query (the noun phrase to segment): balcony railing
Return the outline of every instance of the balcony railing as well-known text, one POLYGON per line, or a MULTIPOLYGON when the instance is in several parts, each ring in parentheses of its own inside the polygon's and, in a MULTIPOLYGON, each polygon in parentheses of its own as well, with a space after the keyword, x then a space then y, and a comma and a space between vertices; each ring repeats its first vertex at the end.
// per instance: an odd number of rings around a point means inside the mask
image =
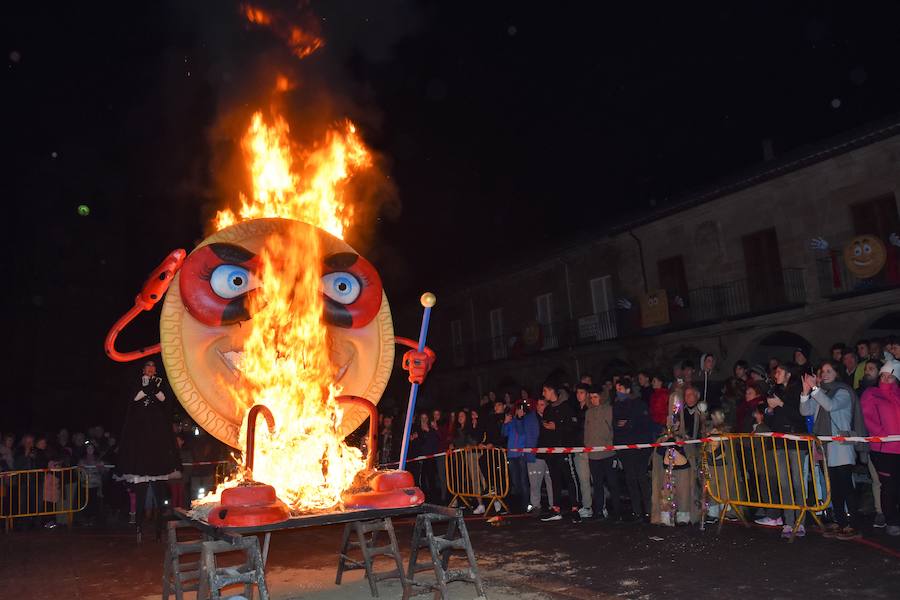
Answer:
POLYGON ((615 310, 540 325, 532 323, 527 329, 504 335, 481 339, 453 346, 453 357, 455 366, 470 365, 505 359, 511 359, 556 349, 604 342, 635 335, 651 335, 706 324, 795 308, 806 303, 806 293, 802 269, 784 269, 781 273, 761 283, 754 284, 745 279, 690 290, 684 300, 676 301, 676 293, 669 292, 670 322, 666 325, 650 328, 643 328, 640 321, 640 309, 636 302, 630 310, 615 310))
MULTIPOLYGON (((717 321, 781 310, 805 304, 806 300, 806 293, 802 269, 784 269, 780 274, 763 281, 755 283, 745 279, 690 290, 684 309, 687 313, 687 322, 700 323, 717 321)), ((679 315, 681 307, 676 304, 670 312, 684 320, 684 315, 679 315)))
POLYGON ((821 297, 833 298, 863 294, 900 287, 900 277, 890 275, 894 271, 887 266, 872 278, 858 278, 851 273, 845 263, 842 256, 835 256, 834 260, 830 257, 817 260, 817 275, 821 297))

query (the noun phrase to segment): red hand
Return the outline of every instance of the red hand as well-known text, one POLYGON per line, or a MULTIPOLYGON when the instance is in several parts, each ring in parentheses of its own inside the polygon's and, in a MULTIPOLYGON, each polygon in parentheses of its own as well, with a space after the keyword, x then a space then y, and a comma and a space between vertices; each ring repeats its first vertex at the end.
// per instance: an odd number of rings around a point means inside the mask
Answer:
POLYGON ((411 383, 422 384, 427 374, 433 366, 436 358, 435 354, 430 348, 426 347, 424 352, 418 352, 418 350, 410 350, 405 353, 403 357, 402 364, 403 369, 408 371, 409 375, 408 379, 411 383))
POLYGON ((185 249, 176 249, 169 254, 164 260, 150 275, 146 281, 139 296, 136 300, 136 304, 139 304, 143 310, 150 310, 164 295, 176 273, 181 267, 187 255, 185 249))

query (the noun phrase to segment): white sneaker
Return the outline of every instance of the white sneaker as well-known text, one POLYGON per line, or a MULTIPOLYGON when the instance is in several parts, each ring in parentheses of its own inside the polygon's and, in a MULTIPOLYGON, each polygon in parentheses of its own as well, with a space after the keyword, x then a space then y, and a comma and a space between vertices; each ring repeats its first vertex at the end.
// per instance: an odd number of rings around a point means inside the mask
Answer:
POLYGON ((578 510, 579 515, 583 518, 585 519, 589 518, 592 518, 593 514, 593 510, 587 507, 583 507, 578 510))
POLYGON ((484 514, 486 509, 484 505, 480 503, 473 511, 473 514, 478 515, 484 514))
POLYGON ((534 511, 535 507, 531 504, 529 503, 526 508, 526 513, 530 514, 534 511))
POLYGON ((795 534, 796 537, 804 537, 806 532, 805 533, 805 528, 802 524, 797 527, 795 534))
POLYGON ((764 517, 755 520, 754 522, 757 524, 770 527, 783 526, 783 519, 779 517, 779 518, 764 517))
POLYGON ((494 508, 495 512, 499 513, 501 511, 502 507, 501 503, 497 500, 495 500, 494 503, 494 508))

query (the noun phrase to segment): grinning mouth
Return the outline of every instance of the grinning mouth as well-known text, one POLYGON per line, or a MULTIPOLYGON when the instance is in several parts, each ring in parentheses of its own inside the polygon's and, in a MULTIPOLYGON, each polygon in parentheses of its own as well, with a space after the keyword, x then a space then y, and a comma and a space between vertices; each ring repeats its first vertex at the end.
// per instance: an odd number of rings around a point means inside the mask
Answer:
POLYGON ((871 260, 867 260, 863 261, 861 260, 855 259, 852 261, 854 265, 862 267, 863 266, 868 266, 871 262, 871 260))
POLYGON ((238 351, 233 351, 223 352, 217 348, 216 353, 229 370, 234 376, 239 378, 241 374, 240 368, 242 356, 242 352, 238 351))
MULTIPOLYGON (((241 378, 242 351, 232 350, 224 353, 220 349, 216 349, 216 353, 228 369, 236 378, 241 378)), ((335 375, 335 383, 340 382, 349 368, 352 358, 340 367, 335 375)))

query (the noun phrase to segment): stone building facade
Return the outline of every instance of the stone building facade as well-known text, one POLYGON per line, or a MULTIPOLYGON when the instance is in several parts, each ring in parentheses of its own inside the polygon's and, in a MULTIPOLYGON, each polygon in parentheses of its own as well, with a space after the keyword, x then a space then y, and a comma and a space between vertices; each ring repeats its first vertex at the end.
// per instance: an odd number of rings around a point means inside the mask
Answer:
POLYGON ((584 373, 598 374, 624 367, 656 369, 668 375, 675 360, 698 358, 700 352, 715 351, 726 369, 739 358, 761 363, 769 356, 790 357, 792 347, 802 346, 821 358, 836 340, 851 343, 862 336, 896 331, 900 317, 900 249, 889 241, 892 233, 900 234, 900 123, 891 123, 848 135, 817 148, 777 161, 634 221, 610 227, 592 239, 527 265, 508 269, 505 274, 452 290, 438 290, 440 302, 433 315, 429 341, 440 357, 427 386, 429 399, 446 405, 471 403, 488 390, 536 389, 548 375, 574 382, 584 373), (879 241, 858 246, 865 252, 882 252, 883 267, 875 274, 854 272, 842 253, 862 233, 879 241), (812 249, 811 239, 825 239, 829 249, 812 249))

